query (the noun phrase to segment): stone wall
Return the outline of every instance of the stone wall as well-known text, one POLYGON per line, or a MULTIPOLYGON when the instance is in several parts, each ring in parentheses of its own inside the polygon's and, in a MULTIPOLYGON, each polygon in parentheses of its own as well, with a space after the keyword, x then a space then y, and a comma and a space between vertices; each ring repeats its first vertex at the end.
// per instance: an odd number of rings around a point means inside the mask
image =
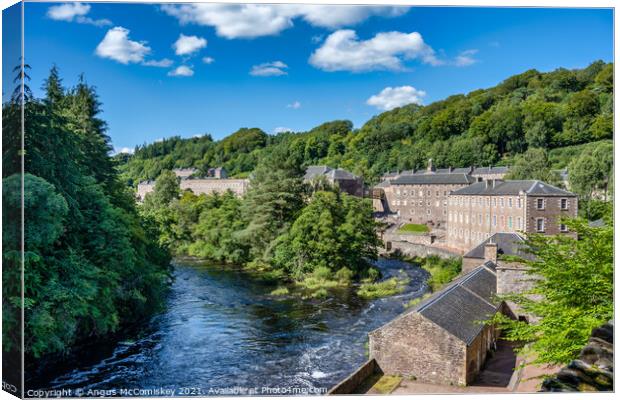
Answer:
POLYGON ((528 196, 527 203, 525 232, 544 233, 545 235, 568 234, 573 234, 560 229, 560 220, 562 217, 573 218, 577 216, 578 204, 578 200, 576 196, 558 197, 544 197, 528 196), (537 229, 537 221, 540 217, 544 222, 544 231, 540 232, 537 229), (567 208, 562 210, 561 205, 562 198, 567 201, 567 208), (543 208, 539 209, 537 206, 538 199, 543 199, 543 208))
POLYGON ((243 196, 246 192, 250 181, 246 179, 187 179, 181 181, 180 184, 181 190, 189 189, 196 194, 209 194, 217 192, 219 193, 223 193, 229 190, 238 196, 243 196))
POLYGON ((370 359, 345 379, 333 387, 328 391, 328 395, 334 395, 351 394, 355 393, 358 387, 374 374, 382 372, 375 359, 370 359))
POLYGON ((387 253, 393 252, 412 257, 422 257, 437 256, 445 259, 457 257, 461 257, 459 253, 436 247, 420 244, 398 241, 391 242, 389 241, 385 241, 387 253))
POLYGON ((369 343, 370 357, 375 359, 379 367, 385 374, 402 376, 416 379, 424 382, 462 385, 466 384, 466 373, 465 369, 466 353, 466 345, 458 339, 425 318, 417 312, 411 312, 401 316, 380 328, 369 333, 369 343))
POLYGON ((497 337, 494 326, 488 325, 483 328, 482 331, 467 348, 466 355, 466 363, 467 369, 466 384, 470 384, 475 380, 483 366, 487 358, 488 352, 493 347, 497 337))

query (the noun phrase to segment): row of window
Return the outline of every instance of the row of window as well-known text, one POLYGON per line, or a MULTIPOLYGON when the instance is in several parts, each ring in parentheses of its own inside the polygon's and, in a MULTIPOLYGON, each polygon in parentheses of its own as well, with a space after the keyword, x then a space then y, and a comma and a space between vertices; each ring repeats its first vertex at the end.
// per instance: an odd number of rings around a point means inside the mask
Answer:
MULTIPOLYGON (((471 220, 471 223, 474 224, 483 225, 483 215, 479 213, 480 214, 471 214, 471 219, 469 214, 458 213, 454 212, 455 213, 450 212, 448 215, 448 222, 456 222, 469 224, 471 220)), ((516 217, 516 227, 512 225, 514 220, 512 216, 505 217, 504 215, 500 215, 499 221, 502 228, 505 227, 505 222, 507 222, 507 228, 512 229, 514 228, 518 230, 522 229, 522 217, 516 217)), ((492 223, 492 226, 498 226, 498 215, 491 215, 487 213, 484 218, 485 226, 487 226, 492 223)))
MULTIPOLYGON (((448 236, 452 237, 456 237, 460 239, 465 239, 469 238, 472 239, 480 240, 484 239, 490 235, 488 232, 483 232, 460 228, 453 227, 448 229, 448 236)), ((536 218, 536 232, 540 233, 544 233, 546 230, 546 218, 536 218)), ((559 230, 562 232, 567 232, 568 230, 567 226, 561 222, 559 225, 559 230)), ((518 218, 518 226, 517 230, 521 230, 521 220, 522 219, 518 218)), ((496 226, 496 216, 493 216, 493 225, 496 226)), ((509 228, 511 228, 512 220, 509 216, 509 228)))
MULTIPOLYGON (((522 208, 522 199, 518 196, 515 200, 511 197, 506 198, 502 197, 483 197, 479 196, 471 197, 464 197, 460 196, 449 198, 450 205, 471 206, 484 206, 482 205, 497 207, 505 207, 512 208, 514 204, 518 209, 522 208)), ((540 210, 544 210, 546 205, 546 198, 538 198, 536 201, 536 209, 540 210)), ((563 210, 568 210, 569 206, 569 200, 565 198, 559 199, 559 207, 563 210)))
MULTIPOLYGON (((417 190, 412 190, 402 189, 404 190, 397 189, 395 193, 396 193, 397 196, 407 196, 416 197, 416 193, 419 197, 424 197, 424 192, 423 190, 415 191, 417 190)), ((448 195, 448 191, 437 191, 427 190, 426 193, 426 197, 430 197, 434 193, 436 197, 439 197, 443 192, 443 197, 446 197, 448 195)))

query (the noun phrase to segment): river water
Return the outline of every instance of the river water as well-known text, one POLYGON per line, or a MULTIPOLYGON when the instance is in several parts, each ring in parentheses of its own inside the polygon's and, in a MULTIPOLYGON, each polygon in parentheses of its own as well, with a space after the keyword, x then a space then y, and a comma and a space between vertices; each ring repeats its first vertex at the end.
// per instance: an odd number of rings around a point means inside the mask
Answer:
POLYGON ((376 263, 385 278, 406 274, 410 279, 405 291, 398 295, 369 301, 360 299, 347 289, 325 299, 301 299, 297 296, 275 297, 269 294, 275 288, 273 284, 254 279, 236 269, 192 261, 177 261, 174 270, 174 279, 164 312, 154 317, 143 331, 135 337, 107 348, 102 348, 59 376, 49 377, 36 386, 47 389, 72 389, 82 395, 93 394, 92 390, 108 391, 104 394, 119 395, 121 389, 173 389, 177 395, 256 394, 298 394, 313 393, 328 389, 350 374, 367 359, 367 333, 389 321, 405 310, 406 302, 426 292, 427 272, 417 266, 396 260, 381 259, 376 263), (243 392, 247 387, 258 392, 243 392))

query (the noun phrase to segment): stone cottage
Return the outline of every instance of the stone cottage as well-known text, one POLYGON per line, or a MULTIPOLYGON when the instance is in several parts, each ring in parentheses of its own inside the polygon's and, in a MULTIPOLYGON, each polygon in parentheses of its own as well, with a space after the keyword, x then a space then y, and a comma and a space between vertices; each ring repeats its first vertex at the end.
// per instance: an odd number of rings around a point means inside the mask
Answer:
POLYGON ((414 378, 423 382, 444 384, 465 385, 473 382, 485 362, 488 351, 494 347, 498 334, 494 326, 481 323, 502 310, 504 303, 496 301, 496 266, 492 261, 488 261, 462 276, 409 311, 385 325, 369 333, 370 358, 374 358, 385 374, 414 378))

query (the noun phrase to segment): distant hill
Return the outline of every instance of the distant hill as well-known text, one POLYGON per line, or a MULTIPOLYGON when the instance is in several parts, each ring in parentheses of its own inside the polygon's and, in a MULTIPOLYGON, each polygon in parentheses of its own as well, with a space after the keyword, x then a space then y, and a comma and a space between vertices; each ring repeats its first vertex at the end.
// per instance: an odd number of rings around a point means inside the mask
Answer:
POLYGON ((214 166, 224 166, 232 175, 245 176, 254 169, 261 155, 279 146, 286 146, 289 153, 304 165, 323 164, 348 169, 374 182, 385 170, 423 168, 428 158, 433 158, 435 165, 459 167, 471 165, 510 164, 514 156, 532 147, 548 149, 555 168, 564 168, 584 144, 613 138, 613 64, 596 61, 586 68, 571 70, 562 68, 546 73, 530 70, 508 78, 495 87, 473 91, 465 95, 455 95, 425 106, 412 104, 385 112, 370 119, 359 129, 352 129, 351 121, 334 121, 325 123, 307 132, 296 133, 288 132, 271 136, 257 128, 244 128, 217 142, 208 135, 197 138, 183 139, 176 137, 137 147, 133 156, 118 155, 119 167, 127 183, 135 185, 139 180, 156 178, 162 170, 178 167, 195 167, 202 170, 214 166))

